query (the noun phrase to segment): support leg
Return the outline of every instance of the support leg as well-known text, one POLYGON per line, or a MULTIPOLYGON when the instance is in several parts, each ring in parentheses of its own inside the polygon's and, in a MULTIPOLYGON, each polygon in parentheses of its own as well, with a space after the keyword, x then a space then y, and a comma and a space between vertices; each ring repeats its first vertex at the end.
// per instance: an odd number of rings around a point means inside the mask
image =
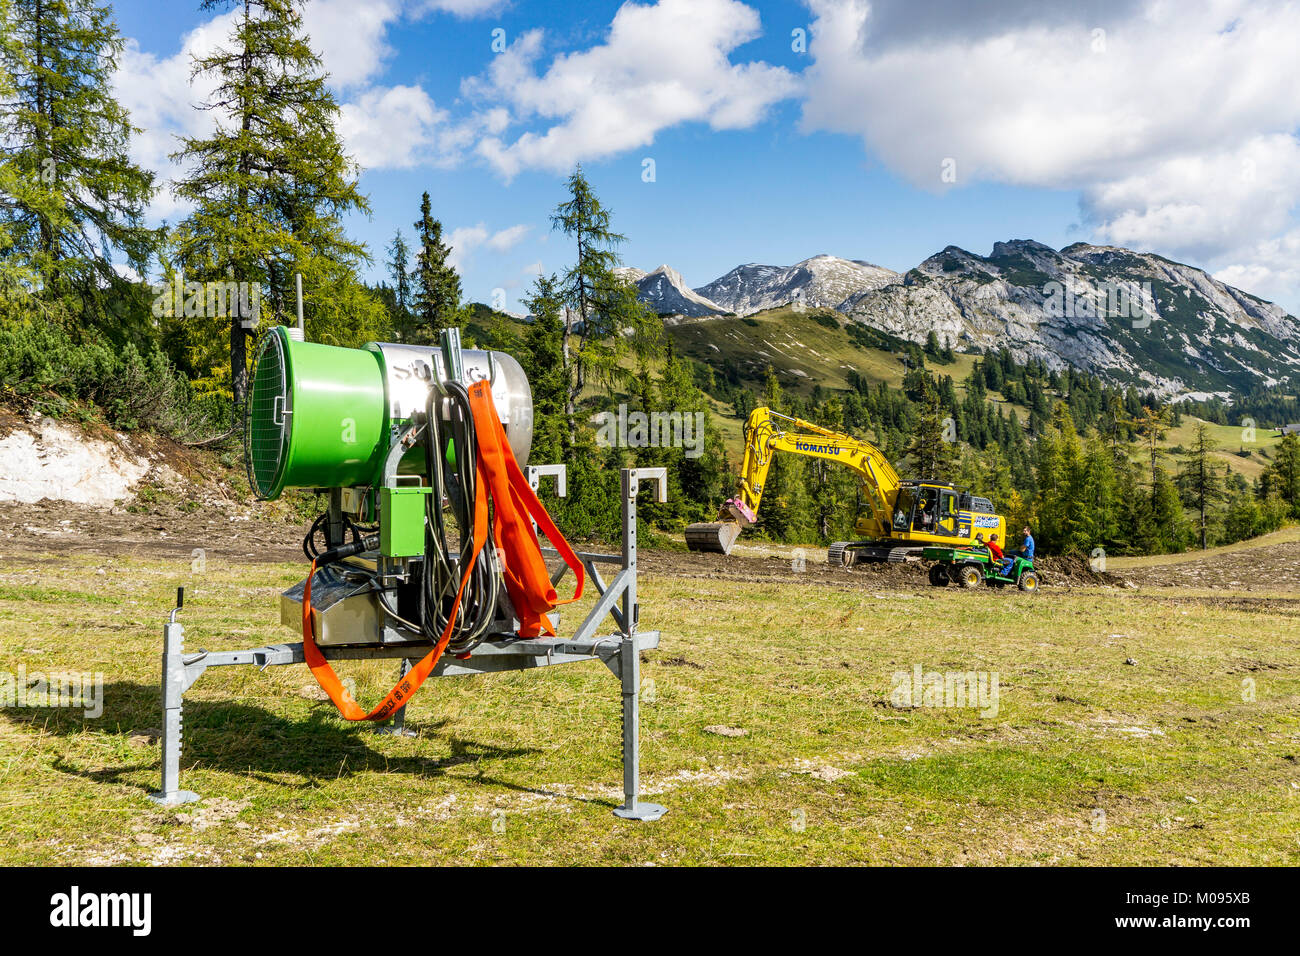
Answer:
POLYGON ((641 820, 656 820, 667 811, 662 805, 639 801, 639 703, 640 681, 639 670, 640 658, 633 639, 628 638, 622 642, 619 657, 622 692, 622 752, 625 802, 612 813, 621 818, 641 820))
POLYGON ((624 775, 624 804, 613 811, 616 816, 629 819, 656 820, 666 812, 666 807, 639 801, 639 723, 640 659, 635 640, 638 618, 636 578, 637 558, 637 527, 636 504, 640 477, 645 477, 656 482, 660 501, 665 500, 666 472, 662 469, 623 469, 621 476, 621 504, 623 528, 623 569, 629 573, 622 599, 622 622, 625 637, 620 646, 618 671, 622 692, 622 752, 624 775))
MULTIPOLYGON (((417 736, 417 732, 413 730, 407 730, 404 725, 404 719, 406 706, 405 704, 394 713, 392 724, 376 727, 376 733, 388 735, 411 737, 417 736)), ((400 664, 399 679, 407 674, 411 668, 411 662, 407 659, 403 659, 400 664)))
POLYGON ((199 800, 197 793, 180 789, 180 761, 182 750, 183 724, 183 695, 185 687, 185 669, 183 661, 183 626, 174 621, 174 617, 164 626, 164 647, 162 673, 163 725, 160 746, 162 754, 162 778, 160 791, 149 794, 150 799, 164 806, 170 806, 199 800))

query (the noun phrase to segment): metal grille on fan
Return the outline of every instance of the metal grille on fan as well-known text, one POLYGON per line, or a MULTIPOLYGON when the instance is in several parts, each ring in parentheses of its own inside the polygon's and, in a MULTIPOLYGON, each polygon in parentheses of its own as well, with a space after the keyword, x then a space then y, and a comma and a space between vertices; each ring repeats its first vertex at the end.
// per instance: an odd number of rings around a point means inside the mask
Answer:
POLYGON ((245 434, 247 471, 251 488, 259 499, 274 498, 279 492, 278 482, 284 458, 288 451, 289 417, 292 413, 290 392, 287 386, 286 364, 283 344, 279 335, 269 334, 264 337, 257 355, 246 410, 245 434))

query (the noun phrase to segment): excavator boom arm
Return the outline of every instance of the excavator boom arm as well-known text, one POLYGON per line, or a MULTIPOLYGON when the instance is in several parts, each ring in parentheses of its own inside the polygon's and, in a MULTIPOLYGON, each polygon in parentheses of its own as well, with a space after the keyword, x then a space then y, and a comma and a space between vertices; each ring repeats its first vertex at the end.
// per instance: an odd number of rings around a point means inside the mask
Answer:
MULTIPOLYGON (((880 450, 870 442, 828 429, 808 421, 783 415, 765 407, 758 407, 751 413, 745 427, 745 449, 741 472, 739 501, 749 513, 745 517, 750 521, 754 520, 760 507, 766 478, 776 452, 787 452, 836 462, 853 470, 861 478, 863 489, 882 531, 889 526, 890 509, 901 482, 895 470, 880 450)), ((732 508, 724 508, 723 519, 734 514, 734 502, 732 508)))

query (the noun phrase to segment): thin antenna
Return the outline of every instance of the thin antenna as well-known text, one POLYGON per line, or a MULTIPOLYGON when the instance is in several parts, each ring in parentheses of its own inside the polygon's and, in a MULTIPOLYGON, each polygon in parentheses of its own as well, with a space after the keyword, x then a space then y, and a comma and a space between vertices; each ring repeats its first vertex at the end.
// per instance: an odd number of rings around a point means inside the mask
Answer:
POLYGON ((300 333, 305 334, 305 329, 303 313, 302 284, 302 275, 300 272, 295 274, 297 299, 297 327, 300 333))

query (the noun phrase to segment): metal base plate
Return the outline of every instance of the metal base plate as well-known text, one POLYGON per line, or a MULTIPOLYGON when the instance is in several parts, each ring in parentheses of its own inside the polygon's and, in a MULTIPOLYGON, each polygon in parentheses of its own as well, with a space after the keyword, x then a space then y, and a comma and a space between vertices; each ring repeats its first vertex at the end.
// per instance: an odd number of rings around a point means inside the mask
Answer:
POLYGON ((187 790, 178 790, 169 794, 161 792, 152 792, 147 795, 150 800, 163 806, 174 806, 198 801, 200 798, 198 794, 187 790))
POLYGON ((625 805, 617 807, 612 811, 615 816, 626 819, 649 821, 657 820, 667 812, 667 808, 658 804, 648 803, 638 801, 633 808, 629 808, 625 805))
POLYGON ((418 732, 416 730, 403 727, 398 727, 390 725, 385 725, 375 728, 375 732, 379 734, 414 738, 418 736, 418 732))

